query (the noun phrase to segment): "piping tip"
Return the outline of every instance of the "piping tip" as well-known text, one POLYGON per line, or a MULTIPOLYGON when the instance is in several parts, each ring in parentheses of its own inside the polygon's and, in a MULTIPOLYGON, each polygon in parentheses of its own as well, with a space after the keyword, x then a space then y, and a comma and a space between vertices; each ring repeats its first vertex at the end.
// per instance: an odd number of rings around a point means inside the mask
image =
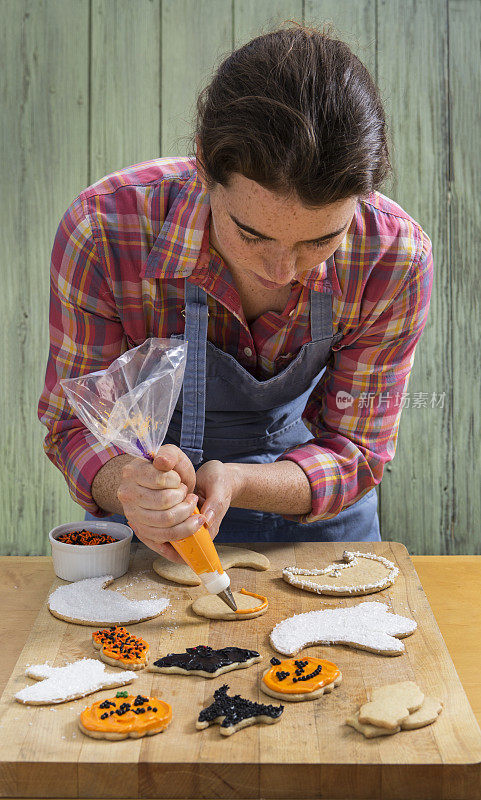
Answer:
POLYGON ((220 592, 217 596, 233 611, 237 611, 237 606, 231 591, 228 587, 226 589, 220 592))

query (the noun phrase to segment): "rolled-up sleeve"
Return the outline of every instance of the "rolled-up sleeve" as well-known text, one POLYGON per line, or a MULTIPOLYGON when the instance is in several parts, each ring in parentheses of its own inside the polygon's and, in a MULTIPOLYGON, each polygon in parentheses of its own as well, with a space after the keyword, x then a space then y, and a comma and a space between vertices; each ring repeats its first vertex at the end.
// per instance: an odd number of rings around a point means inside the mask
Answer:
POLYGON ((81 199, 77 198, 65 213, 59 224, 52 249, 50 273, 49 335, 50 342, 44 387, 38 403, 38 418, 48 431, 43 444, 46 455, 65 477, 71 497, 86 510, 100 517, 108 515, 95 502, 91 493, 91 486, 96 473, 108 460, 124 452, 115 446, 104 447, 75 415, 60 384, 61 379, 75 377, 105 368, 122 353, 124 333, 88 217, 81 199))
POLYGON ((334 518, 343 508, 350 506, 381 481, 384 467, 395 455, 399 424, 416 347, 425 326, 430 302, 433 272, 431 240, 423 233, 422 245, 393 296, 379 298, 375 304, 366 303, 365 318, 334 347, 322 378, 311 395, 303 415, 303 420, 313 435, 313 439, 282 454, 279 458, 293 461, 301 467, 309 479, 312 495, 311 513, 284 517, 302 523, 334 518))

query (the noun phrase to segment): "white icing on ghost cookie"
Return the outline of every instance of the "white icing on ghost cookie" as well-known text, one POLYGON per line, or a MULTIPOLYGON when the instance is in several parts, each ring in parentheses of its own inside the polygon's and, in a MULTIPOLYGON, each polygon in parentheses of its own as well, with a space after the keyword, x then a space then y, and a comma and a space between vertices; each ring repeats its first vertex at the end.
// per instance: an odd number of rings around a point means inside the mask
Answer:
POLYGON ((157 616, 165 610, 171 602, 166 598, 139 601, 129 599, 119 592, 110 590, 106 591, 104 587, 112 583, 114 578, 110 575, 86 579, 58 587, 49 597, 47 604, 50 611, 54 616, 76 624, 95 625, 134 624, 157 616))
POLYGON ((399 573, 399 569, 394 563, 383 557, 372 553, 364 553, 356 551, 345 551, 342 558, 344 563, 339 562, 331 564, 322 569, 303 569, 295 567, 286 567, 283 571, 283 579, 290 584, 302 589, 320 594, 345 596, 354 595, 362 595, 380 591, 392 585, 399 573), (324 576, 328 579, 334 579, 342 577, 342 581, 328 581, 324 583, 305 579, 299 576, 324 576))
POLYGON ((399 615, 388 613, 388 606, 382 603, 367 601, 351 607, 312 611, 287 618, 276 625, 270 635, 270 641, 275 650, 284 655, 294 655, 307 646, 315 644, 342 644, 384 655, 401 655, 404 651, 404 645, 397 639, 412 634, 418 625, 415 621, 399 615))
POLYGON ((25 675, 40 682, 33 685, 28 686, 13 695, 18 702, 37 705, 59 703, 87 695, 103 689, 121 686, 132 682, 138 676, 132 671, 124 671, 120 673, 106 672, 105 664, 95 659, 84 658, 62 667, 53 667, 46 664, 31 665, 26 670, 25 675))

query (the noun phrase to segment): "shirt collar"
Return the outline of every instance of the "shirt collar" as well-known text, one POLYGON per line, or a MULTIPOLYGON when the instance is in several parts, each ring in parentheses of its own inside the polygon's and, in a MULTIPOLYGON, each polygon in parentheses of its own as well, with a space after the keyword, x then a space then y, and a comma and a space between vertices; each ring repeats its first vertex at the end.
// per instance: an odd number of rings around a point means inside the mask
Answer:
MULTIPOLYGON (((210 257, 209 246, 210 202, 209 197, 195 171, 193 175, 185 182, 171 206, 152 249, 140 272, 140 277, 148 279, 177 278, 186 278, 198 269, 205 270, 210 257)), ((305 286, 316 291, 333 293, 340 297, 341 291, 333 255, 326 261, 321 263, 299 278, 299 282, 305 286)))

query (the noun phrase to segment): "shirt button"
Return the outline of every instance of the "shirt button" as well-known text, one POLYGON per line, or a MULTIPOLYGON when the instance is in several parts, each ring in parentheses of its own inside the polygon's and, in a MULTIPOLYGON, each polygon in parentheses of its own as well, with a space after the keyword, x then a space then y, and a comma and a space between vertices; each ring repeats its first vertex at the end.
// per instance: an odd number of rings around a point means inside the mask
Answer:
POLYGON ((245 347, 244 350, 244 354, 249 357, 251 357, 252 356, 252 352, 251 348, 247 347, 245 347))

